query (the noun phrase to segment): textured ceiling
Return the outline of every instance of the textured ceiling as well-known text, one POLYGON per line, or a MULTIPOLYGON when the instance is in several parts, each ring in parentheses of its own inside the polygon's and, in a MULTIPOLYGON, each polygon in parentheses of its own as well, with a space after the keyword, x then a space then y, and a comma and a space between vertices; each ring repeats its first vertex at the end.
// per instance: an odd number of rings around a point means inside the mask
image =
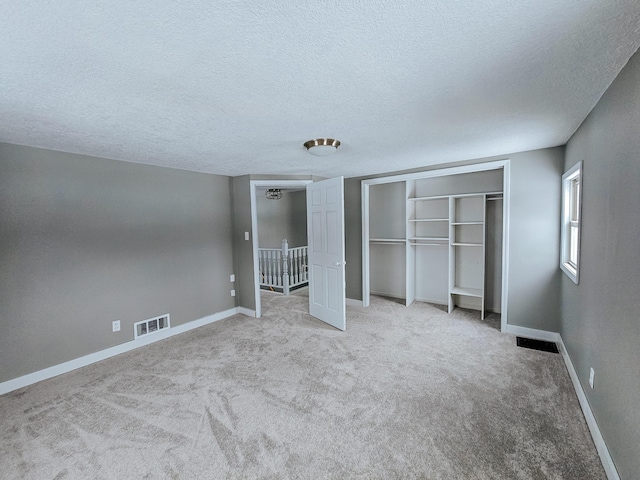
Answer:
POLYGON ((0 0, 0 141, 110 158, 220 174, 302 174, 356 176, 565 144, 640 44, 640 3, 636 0, 543 0, 319 1, 143 0, 60 0, 56 1, 0 0), (343 144, 332 157, 316 158, 305 152, 303 142, 314 137, 335 137, 343 144))

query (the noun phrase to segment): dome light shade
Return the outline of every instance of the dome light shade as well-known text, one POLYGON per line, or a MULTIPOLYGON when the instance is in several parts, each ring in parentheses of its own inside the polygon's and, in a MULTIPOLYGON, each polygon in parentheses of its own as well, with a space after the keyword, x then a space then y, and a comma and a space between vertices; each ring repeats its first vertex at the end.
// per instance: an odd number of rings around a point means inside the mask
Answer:
POLYGON ((310 154, 317 156, 327 156, 332 154, 336 152, 341 143, 337 140, 329 138, 320 138, 318 139, 310 140, 304 143, 304 146, 310 154))

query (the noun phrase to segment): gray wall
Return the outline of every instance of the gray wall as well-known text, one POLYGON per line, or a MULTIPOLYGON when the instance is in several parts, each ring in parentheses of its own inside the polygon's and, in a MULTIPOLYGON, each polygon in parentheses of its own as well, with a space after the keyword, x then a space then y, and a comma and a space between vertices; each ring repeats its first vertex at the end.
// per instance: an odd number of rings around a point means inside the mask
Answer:
POLYGON ((345 269, 346 297, 351 299, 362 300, 362 222, 360 178, 346 178, 344 182, 345 224, 345 257, 347 263, 345 269))
POLYGON ((236 284, 236 300, 238 306, 254 310, 256 309, 255 300, 254 271, 253 262, 253 247, 250 188, 250 176, 246 175, 232 178, 233 205, 233 235, 235 258, 236 284), (249 241, 245 240, 245 232, 250 232, 249 241))
POLYGON ((4 381, 132 340, 134 322, 169 313, 174 326, 234 307, 229 276, 233 271, 231 233, 231 211, 229 178, 76 155, 0 143, 0 356, 0 381, 4 381), (113 320, 121 320, 122 331, 112 334, 110 325, 113 320))
POLYGON ((258 221, 259 244, 261 248, 280 248, 284 237, 288 240, 290 248, 307 245, 306 191, 284 191, 281 200, 267 200, 262 189, 257 191, 256 202, 258 221))
POLYGON ((640 256, 638 252, 640 236, 640 53, 636 53, 568 143, 565 170, 583 160, 583 199, 580 266, 580 284, 576 285, 562 274, 562 311, 561 334, 601 431, 621 477, 625 479, 637 478, 640 467, 640 347, 640 256), (594 390, 588 386, 589 370, 592 366, 596 370, 594 390))
POLYGON ((416 187, 415 196, 428 196, 458 194, 470 193, 499 192, 503 190, 503 176, 501 170, 491 170, 486 171, 422 179, 416 182, 416 187))
MULTIPOLYGON (((531 328, 552 331, 559 331, 560 289, 560 272, 558 268, 559 247, 560 179, 564 157, 564 147, 558 147, 513 154, 509 156, 480 159, 450 164, 445 167, 477 163, 507 158, 511 159, 511 185, 510 236, 509 307, 508 316, 509 324, 531 328)), ((345 206, 347 249, 347 298, 362 299, 361 182, 362 178, 352 178, 345 182, 345 206)), ((416 170, 390 173, 383 176, 416 171, 416 170)))
POLYGON ((502 288, 502 259, 503 237, 503 200, 491 200, 487 201, 486 216, 486 264, 485 291, 486 293, 485 304, 486 311, 501 312, 502 288))
POLYGON ((511 183, 509 233, 509 273, 508 316, 509 324, 554 332, 559 332, 560 290, 561 272, 559 268, 560 208, 561 189, 560 184, 562 166, 564 159, 564 147, 511 154, 511 183))
POLYGON ((369 203, 370 209, 369 220, 370 238, 405 238, 406 234, 406 189, 405 182, 395 182, 391 183, 371 186, 369 190, 369 203))
POLYGON ((288 237, 290 246, 303 246, 308 245, 307 230, 306 190, 295 192, 290 193, 291 202, 290 215, 290 232, 288 237))

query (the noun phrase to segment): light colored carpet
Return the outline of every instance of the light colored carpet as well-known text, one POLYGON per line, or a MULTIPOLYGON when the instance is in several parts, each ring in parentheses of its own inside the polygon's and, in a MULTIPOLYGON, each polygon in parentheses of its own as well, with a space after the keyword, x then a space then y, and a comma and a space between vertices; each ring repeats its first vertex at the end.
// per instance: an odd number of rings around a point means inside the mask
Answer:
POLYGON ((605 479, 604 475, 561 355, 515 347, 515 337, 497 332, 494 324, 479 321, 477 312, 457 310, 450 316, 434 306, 419 303, 407 308, 389 300, 373 297, 371 309, 348 308, 347 332, 339 332, 307 315, 307 297, 264 293, 264 318, 234 317, 0 397, 0 476, 4 479, 273 478, 566 479, 605 479))

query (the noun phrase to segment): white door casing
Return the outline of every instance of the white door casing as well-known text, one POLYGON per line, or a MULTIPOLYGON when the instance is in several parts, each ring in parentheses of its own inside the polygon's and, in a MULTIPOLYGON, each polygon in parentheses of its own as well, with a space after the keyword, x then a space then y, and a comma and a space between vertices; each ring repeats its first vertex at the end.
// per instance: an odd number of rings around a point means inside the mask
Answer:
POLYGON ((308 259, 309 289, 309 309, 311 315, 343 331, 346 329, 345 254, 344 221, 344 181, 343 176, 307 184, 308 259))

